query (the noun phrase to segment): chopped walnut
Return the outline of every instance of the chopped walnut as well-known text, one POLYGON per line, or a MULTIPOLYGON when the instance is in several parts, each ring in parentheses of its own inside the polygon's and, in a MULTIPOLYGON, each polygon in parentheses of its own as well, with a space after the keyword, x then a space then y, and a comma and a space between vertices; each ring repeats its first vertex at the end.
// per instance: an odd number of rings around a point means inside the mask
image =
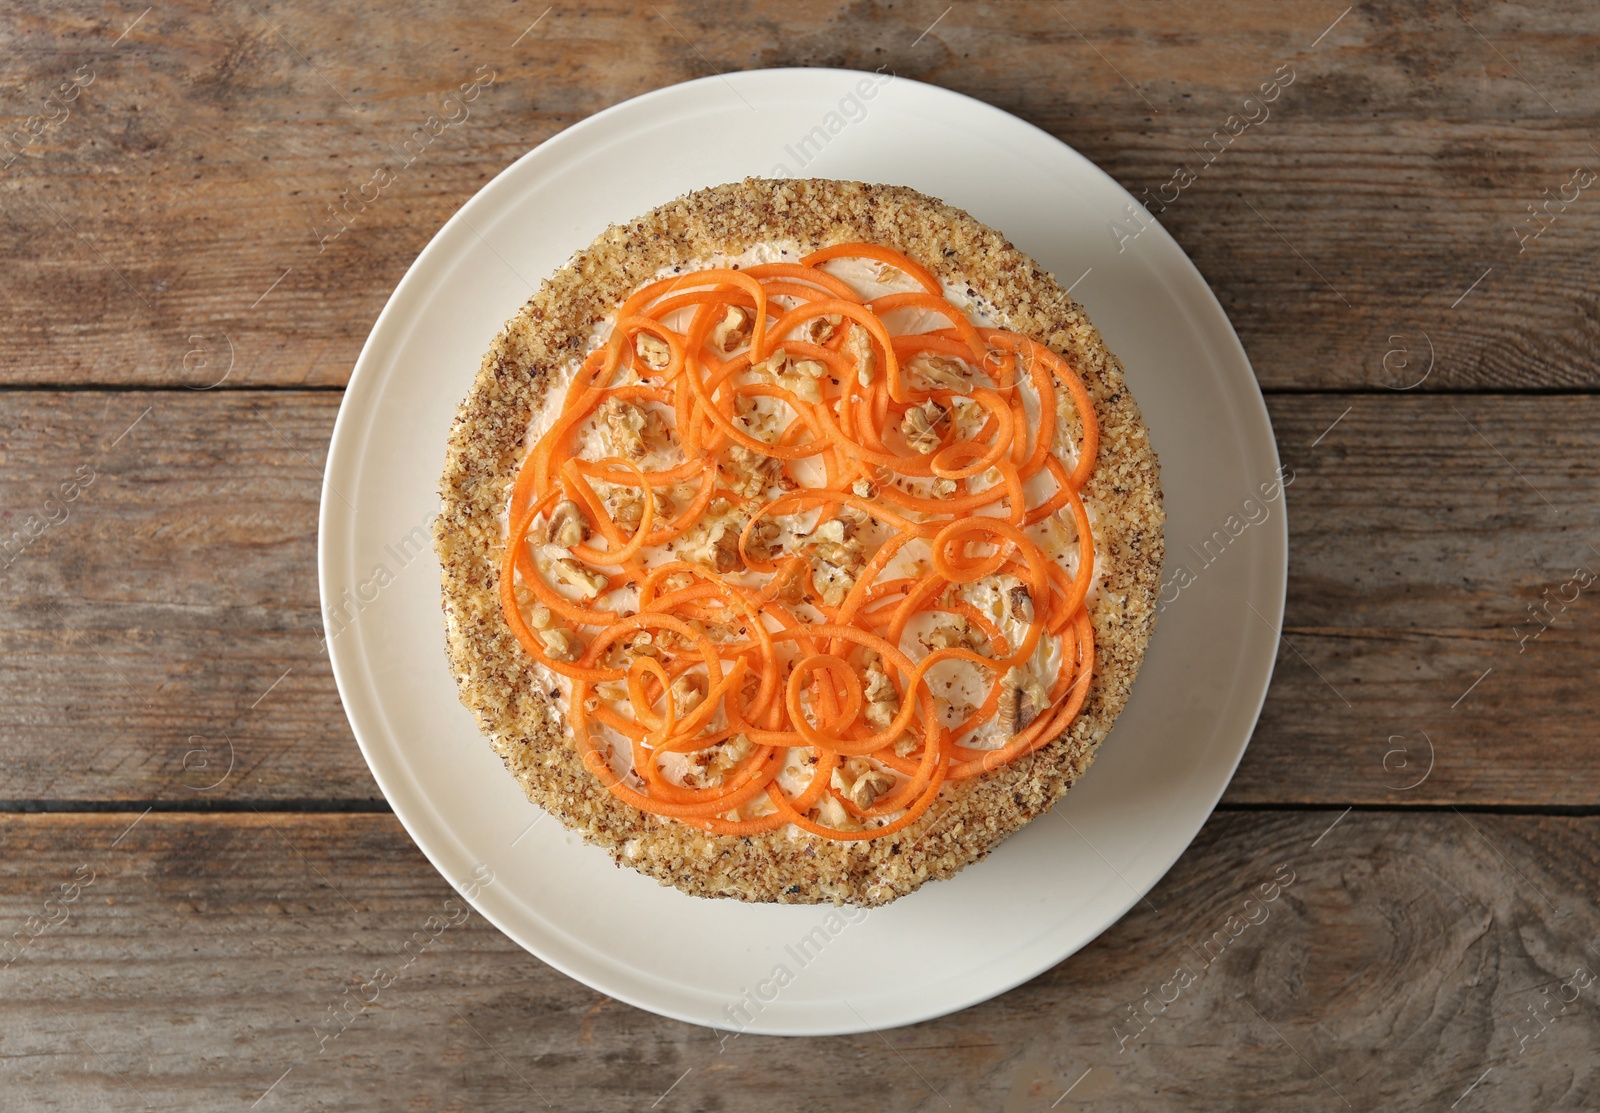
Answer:
POLYGON ((550 567, 558 581, 569 586, 578 587, 581 599, 594 599, 608 584, 607 578, 586 568, 577 561, 570 558, 562 558, 552 562, 550 567))
POLYGON ((679 552, 680 558, 726 573, 737 571, 744 566, 738 551, 738 541, 744 522, 730 503, 725 499, 718 498, 712 501, 699 525, 683 538, 679 552))
POLYGON ((586 540, 590 533, 587 521, 577 504, 570 500, 563 500, 557 504, 551 512, 546 531, 547 543, 564 548, 569 548, 586 540))
POLYGON ((826 606, 836 607, 842 604, 855 584, 857 578, 846 569, 823 562, 814 569, 813 578, 821 592, 821 600, 826 606))
POLYGON ((956 480, 947 478, 936 478, 932 486, 934 494, 938 497, 947 497, 955 493, 958 485, 956 480))
POLYGON ((901 424, 901 430, 910 446, 919 453, 925 455, 933 453, 940 447, 941 437, 937 430, 947 415, 947 411, 936 401, 930 399, 919 406, 910 407, 906 412, 901 424))
POLYGON ((780 552, 778 542, 782 532, 780 527, 769 518, 759 519, 751 530, 746 550, 759 561, 770 561, 780 552))
POLYGON ((733 351, 744 345, 750 335, 752 326, 752 317, 748 311, 739 306, 729 306, 722 320, 713 328, 710 336, 711 344, 719 350, 725 353, 733 351))
POLYGON ((837 606, 843 602, 864 568, 867 559, 861 542, 855 535, 855 520, 840 517, 821 523, 801 542, 813 552, 813 578, 822 594, 822 600, 826 606, 837 606))
POLYGON ((874 732, 882 732, 889 727, 900 709, 893 703, 886 700, 867 704, 863 714, 864 719, 874 732))
POLYGON ((744 623, 742 616, 722 621, 710 621, 702 622, 702 626, 706 634, 713 642, 724 643, 733 641, 742 637, 741 631, 747 628, 744 623))
POLYGON ((876 372, 876 353, 870 333, 862 326, 853 322, 847 333, 845 347, 857 367, 857 382, 863 387, 870 386, 874 380, 876 372))
POLYGON ((760 495, 768 485, 780 476, 782 463, 780 459, 734 443, 724 451, 720 464, 720 471, 724 483, 730 490, 744 498, 754 498, 760 495))
POLYGON ((1032 598, 1027 586, 1018 585, 1009 589, 1006 596, 1010 616, 1023 625, 1031 625, 1034 620, 1035 612, 1032 598))
POLYGON ((536 630, 545 630, 550 628, 553 620, 551 611, 543 605, 535 605, 530 609, 529 624, 536 630))
POLYGON ((549 656, 555 659, 569 662, 577 659, 582 653, 583 647, 581 642, 573 632, 563 627, 553 627, 539 632, 539 637, 549 656))
POLYGON ((952 622, 940 624, 921 640, 930 650, 959 649, 973 651, 977 650, 977 636, 965 619, 959 618, 952 622))
MULTIPOLYGON (((662 658, 662 652, 654 643, 654 635, 649 631, 640 631, 629 638, 611 645, 605 655, 605 663, 607 668, 626 668, 638 657, 662 658)), ((616 698, 627 698, 624 693, 616 698)))
POLYGON ((855 480, 851 486, 851 491, 859 497, 869 499, 874 497, 876 493, 876 487, 869 479, 862 477, 855 480))
POLYGON ((823 401, 819 382, 827 373, 827 366, 820 361, 793 357, 784 349, 780 347, 765 361, 752 367, 753 371, 762 372, 770 376, 781 386, 790 391, 800 399, 814 403, 823 401))
POLYGON ((635 351, 641 361, 652 370, 661 371, 667 368, 671 360, 671 349, 666 341, 648 332, 641 332, 636 335, 634 345, 635 351))
POLYGON ((813 556, 811 577, 822 592, 822 603, 832 607, 844 602, 866 565, 867 559, 859 541, 846 532, 846 523, 837 517, 813 530, 804 542, 813 556))
POLYGON ((864 697, 870 703, 888 702, 898 705, 898 692, 888 674, 878 662, 869 662, 864 665, 862 676, 864 681, 864 697))
POLYGON ((801 329, 807 341, 814 344, 822 344, 834 336, 842 320, 842 316, 837 313, 810 318, 801 329))
POLYGON ((689 714, 706 699, 707 689, 705 678, 695 673, 685 673, 674 681, 670 689, 674 702, 676 713, 680 718, 689 714))
POLYGON ((640 406, 610 397, 599 408, 597 412, 609 436, 612 449, 619 454, 634 459, 642 458, 648 452, 665 446, 669 440, 668 432, 658 413, 640 406))
POLYGON ((713 540, 711 567, 723 574, 739 571, 745 565, 738 551, 738 530, 728 530, 723 532, 713 540))
POLYGON ((715 748, 717 752, 711 763, 710 772, 720 777, 730 771, 752 751, 754 745, 745 735, 740 734, 715 748))
POLYGON ((966 375, 964 365, 956 360, 926 352, 922 352, 913 357, 907 364, 907 369, 918 375, 927 385, 926 389, 941 388, 962 392, 970 389, 971 384, 966 375))
POLYGON ((874 768, 864 757, 852 757, 832 771, 830 785, 859 809, 867 810, 889 788, 894 785, 894 778, 874 768))
POLYGON ((677 513, 676 501, 672 492, 654 489, 655 511, 655 519, 658 525, 674 518, 677 513))
POLYGON ((829 793, 823 793, 814 809, 817 814, 817 819, 825 826, 838 830, 860 830, 861 824, 851 816, 841 803, 829 793))
POLYGON ((1014 667, 1007 672, 1002 682, 997 711, 997 722, 1003 732, 1012 736, 1027 727, 1039 710, 1034 704, 1032 689, 1034 685, 1031 677, 1025 670, 1014 667))
POLYGON ((888 728, 900 710, 899 694, 886 672, 878 664, 869 662, 863 668, 864 697, 867 701, 864 717, 873 730, 880 732, 888 728))
POLYGON ((722 743, 687 754, 689 767, 684 778, 685 786, 695 788, 719 787, 724 776, 734 768, 754 747, 742 733, 722 743))
MULTIPOLYGON (((619 486, 607 500, 612 519, 620 528, 629 533, 635 533, 642 524, 646 498, 642 490, 619 486)), ((658 529, 662 523, 673 516, 674 510, 671 499, 663 492, 655 491, 655 515, 654 524, 658 529)))

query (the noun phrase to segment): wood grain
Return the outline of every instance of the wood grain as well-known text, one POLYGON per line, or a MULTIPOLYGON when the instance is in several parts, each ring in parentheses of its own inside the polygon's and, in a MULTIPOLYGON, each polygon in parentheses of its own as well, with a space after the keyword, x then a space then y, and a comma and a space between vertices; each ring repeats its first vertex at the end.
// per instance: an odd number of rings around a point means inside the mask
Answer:
POLYGON ((343 384, 371 322, 413 257, 455 208, 518 155, 588 114, 649 89, 719 71, 811 63, 877 69, 967 92, 1022 116, 1080 149, 1152 206, 1216 289, 1269 388, 1400 386, 1391 335, 1434 346, 1438 368, 1423 388, 1600 386, 1599 312, 1587 252, 1600 220, 1592 190, 1564 207, 1525 251, 1515 230, 1581 166, 1600 167, 1593 136, 1598 94, 1590 77, 1600 17, 1576 0, 1506 13, 1488 5, 1354 8, 1318 41, 1341 5, 997 5, 941 12, 940 6, 758 5, 745 9, 600 5, 532 11, 464 17, 399 5, 380 18, 349 0, 318 8, 160 6, 116 43, 128 20, 86 4, 17 22, 0 63, 10 123, 62 110, 45 101, 84 66, 93 79, 0 173, 0 218, 13 250, 1 283, 0 382, 209 385, 227 371, 226 385, 343 384), (465 118, 408 153, 405 144, 460 84, 492 74, 465 118), (386 165, 397 178, 330 240, 329 206, 345 206, 386 165), (1203 146, 1232 116, 1269 112, 1207 163, 1203 146), (1292 79, 1268 106, 1244 107, 1283 66, 1292 79), (1163 207, 1163 185, 1186 165, 1196 181, 1163 207), (82 310, 72 328, 53 327, 61 304, 82 310), (1486 274, 1465 304, 1455 299, 1486 274))
POLYGON ((1270 406, 1282 458, 1297 474, 1288 496, 1291 559, 1284 639, 1262 719, 1227 799, 1236 801, 1594 804, 1595 796, 1586 770, 1597 713, 1590 677, 1599 652, 1600 482, 1594 438, 1600 427, 1600 406, 1593 397, 1489 396, 1450 398, 1387 393, 1375 396, 1275 397, 1270 406))
POLYGON ((1600 885, 1600 819, 1320 811, 1290 814, 1220 813, 1145 903, 1082 952, 1011 993, 953 1017, 877 1034, 816 1040, 737 1037, 654 1017, 606 998, 543 966, 474 914, 436 939, 341 1032, 325 1020, 382 965, 398 972, 405 940, 434 916, 459 920, 452 893, 389 816, 185 815, 127 814, 0 819, 0 921, 10 933, 34 918, 62 921, 30 941, 0 975, 6 1006, 0 1082, 11 1100, 31 1108, 158 1108, 359 1109, 820 1110, 1273 1109, 1446 1108, 1488 1069, 1490 1073, 1457 1110, 1594 1108, 1597 1082, 1591 1050, 1600 1034, 1590 987, 1539 1026, 1527 1017, 1582 966, 1593 971, 1597 919, 1585 896, 1600 885), (83 866, 94 872, 74 902, 44 907, 83 866))
MULTIPOLYGON (((1233 803, 1445 803, 1589 805, 1600 762, 1590 741, 1599 707, 1590 678, 1600 641, 1594 590, 1568 584, 1577 568, 1600 572, 1600 397, 1384 395, 1275 396, 1270 407, 1286 463, 1296 474, 1287 496, 1292 552, 1285 642, 1258 731, 1227 798, 1233 803)), ((87 465, 97 477, 66 514, 0 572, 9 590, 0 605, 0 669, 12 713, 0 727, 9 758, 0 772, 0 800, 190 800, 212 780, 195 749, 234 754, 233 772, 208 800, 378 800, 378 793, 349 735, 320 640, 314 549, 320 464, 339 396, 321 392, 28 392, 0 394, 0 421, 16 431, 0 457, 0 542, 40 514, 57 485, 87 465)), ((1174 564, 1203 538, 1172 535, 1174 564)), ((421 560, 396 574, 429 576, 421 560)))

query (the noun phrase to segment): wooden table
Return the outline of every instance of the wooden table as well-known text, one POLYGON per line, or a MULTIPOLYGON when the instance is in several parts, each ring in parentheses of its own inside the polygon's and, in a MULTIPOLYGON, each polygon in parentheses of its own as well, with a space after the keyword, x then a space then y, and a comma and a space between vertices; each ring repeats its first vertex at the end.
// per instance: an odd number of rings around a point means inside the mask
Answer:
POLYGON ((1600 1105, 1600 943, 1595 664, 1600 661, 1600 290, 1593 265, 1600 240, 1600 10, 1575 0, 1536 5, 1151 4, 584 6, 242 3, 12 10, 4 20, 0 367, 3 738, 0 903, 0 1103, 10 1108, 746 1110, 1593 1109, 1600 1105), (617 1004, 544 966, 475 915, 447 929, 367 1008, 362 985, 453 896, 391 815, 353 744, 320 643, 314 551, 321 464, 346 377, 372 321, 414 256, 455 208, 515 157, 576 121, 634 94, 717 71, 809 63, 886 70, 984 98, 1060 136, 1153 205, 1215 289, 1254 362, 1293 482, 1288 616, 1275 679, 1250 750, 1215 817, 1151 897, 1079 955, 1001 998, 935 1022, 869 1035, 807 1041, 718 1035, 617 1004), (466 121, 428 133, 447 91, 492 74, 466 121), (328 215, 404 158, 394 182, 339 227, 328 215), (1267 905, 1244 903, 1273 878, 1292 878, 1267 905))

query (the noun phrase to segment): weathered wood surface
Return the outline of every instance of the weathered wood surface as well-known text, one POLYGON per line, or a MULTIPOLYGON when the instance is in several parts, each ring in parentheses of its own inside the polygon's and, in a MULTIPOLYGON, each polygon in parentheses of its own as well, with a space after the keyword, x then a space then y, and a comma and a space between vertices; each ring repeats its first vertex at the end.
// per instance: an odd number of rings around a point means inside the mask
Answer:
MULTIPOLYGON (((194 800, 194 788, 211 783, 191 751, 234 745, 235 769, 219 795, 247 801, 378 799, 343 717, 320 640, 314 553, 320 463, 339 399, 329 392, 25 392, 0 393, 0 423, 14 430, 0 458, 1 545, 33 517, 65 516, 0 569, 0 672, 9 714, 0 726, 0 800, 194 800), (77 500, 46 510, 47 498, 83 467, 94 479, 77 500)), ((1600 397, 1443 395, 1274 395, 1270 403, 1284 461, 1296 474, 1287 494, 1292 556, 1286 638, 1260 727, 1227 799, 1236 803, 1442 803, 1581 805, 1592 803, 1600 758, 1592 743, 1600 703, 1591 676, 1600 651, 1599 587, 1570 583, 1578 568, 1600 578, 1600 397)), ((1204 538, 1170 536, 1172 562, 1196 563, 1184 550, 1204 538)))
POLYGON ((1600 1031, 1593 1000, 1600 984, 1560 986, 1600 965, 1592 950, 1600 922, 1587 898, 1600 883, 1600 819, 1332 811, 1217 814, 1171 874, 1129 915, 1081 953, 1008 995, 949 1018, 882 1033, 811 1041, 738 1036, 653 1017, 607 999, 540 964, 475 915, 444 930, 390 986, 359 991, 380 964, 398 971, 402 944, 431 917, 460 920, 449 889, 389 816, 187 815, 138 814, 8 817, 0 825, 0 926, 54 921, 0 973, 6 1007, 0 1034, 0 1087, 15 1108, 385 1109, 731 1110, 1131 1110, 1406 1109, 1592 1109, 1600 1097, 1593 1053, 1600 1031), (325 1020, 349 995, 376 999, 341 1034, 325 1020), (77 877, 77 899, 46 908, 44 901, 77 877))
POLYGON ((0 285, 0 382, 210 384, 232 365, 227 385, 343 384, 373 318, 416 253, 450 213, 513 158, 579 119, 632 95, 711 72, 808 63, 878 69, 964 91, 1021 115, 1081 150, 1154 207, 1218 291, 1268 387, 1404 386, 1389 337, 1432 342, 1439 364, 1424 388, 1600 386, 1592 258, 1600 186, 1563 188, 1579 167, 1600 171, 1594 124, 1600 97, 1592 76, 1600 16, 1591 4, 1356 6, 1336 21, 1344 4, 1068 4, 944 5, 555 6, 530 30, 543 5, 461 16, 405 4, 376 13, 348 0, 331 5, 158 6, 142 16, 83 3, 10 20, 0 58, 0 111, 21 135, 0 158, 0 214, 10 250, 0 285), (403 146, 461 83, 488 80, 467 115, 408 156, 403 146), (327 210, 360 195, 384 165, 397 175, 335 238, 327 210), (1205 143, 1231 126, 1239 134, 1210 162, 1205 143), (1247 102, 1273 80, 1288 80, 1269 103, 1247 102), (1196 175, 1186 189, 1164 188, 1184 166, 1196 175), (70 328, 56 319, 63 303, 79 310, 70 328), (1537 226, 1527 209, 1551 202, 1537 226))

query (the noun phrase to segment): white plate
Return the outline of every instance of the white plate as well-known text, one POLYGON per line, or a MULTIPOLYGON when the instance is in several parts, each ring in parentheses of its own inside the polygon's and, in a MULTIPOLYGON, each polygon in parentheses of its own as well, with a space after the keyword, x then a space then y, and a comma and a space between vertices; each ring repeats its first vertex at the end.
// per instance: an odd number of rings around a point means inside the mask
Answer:
POLYGON ((422 852, 499 928, 544 961, 611 997, 684 1021, 767 1034, 837 1034, 907 1024, 961 1009, 1023 982, 1070 955, 1111 925, 1171 867, 1209 815, 1246 747, 1273 667, 1286 578, 1287 534, 1283 503, 1260 498, 1279 466, 1271 427, 1247 359, 1221 308, 1180 247, 1146 215, 1140 235, 1130 195, 1083 157, 1040 130, 985 103, 909 80, 838 70, 794 69, 739 73, 676 85, 612 107, 552 138, 491 181, 444 226, 406 274, 375 325, 352 375, 330 446, 321 511, 319 568, 333 670, 352 726, 379 785, 422 852), (1196 577, 1163 612, 1130 703, 1090 772, 1054 813, 1040 818, 978 865, 870 914, 692 898, 613 864, 528 803, 461 705, 444 654, 437 569, 424 527, 435 512, 447 430, 491 340, 542 280, 605 228, 697 187, 774 173, 904 184, 944 199, 997 228, 1068 284, 1121 358, 1160 455, 1166 499, 1169 580, 1182 564, 1196 577))

